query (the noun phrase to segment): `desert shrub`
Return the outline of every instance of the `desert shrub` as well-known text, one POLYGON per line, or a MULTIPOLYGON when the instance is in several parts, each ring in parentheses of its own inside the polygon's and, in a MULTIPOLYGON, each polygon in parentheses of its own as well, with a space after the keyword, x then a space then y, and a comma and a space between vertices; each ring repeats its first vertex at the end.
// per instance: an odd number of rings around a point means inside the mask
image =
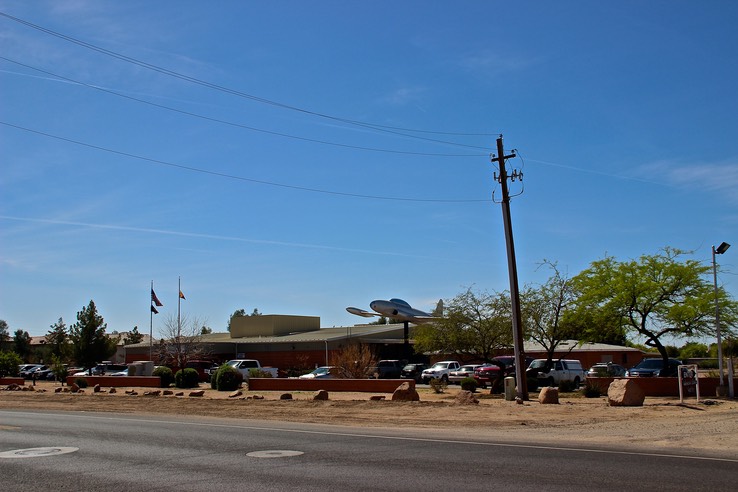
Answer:
POLYGON ((4 352, 0 352, 0 377, 13 377, 18 376, 19 371, 17 370, 22 363, 22 359, 14 352, 4 352))
POLYGON ((447 387, 447 381, 443 379, 436 378, 432 378, 429 382, 431 388, 436 394, 444 393, 447 387))
POLYGON ((558 388, 560 393, 572 392, 576 390, 577 389, 575 384, 571 381, 561 381, 559 384, 558 388))
POLYGON ((272 374, 266 371, 256 368, 252 368, 250 369, 249 370, 249 377, 262 378, 269 378, 273 377, 272 374))
POLYGON ((168 388, 174 381, 174 375, 172 371, 169 367, 164 366, 160 366, 153 370, 152 376, 159 376, 161 381, 160 387, 164 388, 168 388))
POLYGON ((587 380, 584 386, 582 387, 581 392, 582 395, 587 398, 597 398, 601 396, 604 392, 602 386, 596 383, 587 380))
POLYGON ((224 365, 219 367, 215 375, 211 378, 215 385, 211 384, 213 388, 219 391, 233 391, 239 388, 243 380, 243 374, 232 366, 224 365))
POLYGON ((81 377, 75 379, 74 382, 79 388, 86 388, 88 387, 88 383, 86 379, 81 377))
POLYGON ((198 386, 199 382, 199 375, 197 371, 193 368, 185 368, 176 372, 174 377, 175 381, 175 386, 178 388, 194 388, 198 386))
POLYGON ((472 393, 476 391, 477 385, 477 381, 472 377, 467 377, 460 381, 460 383, 461 389, 464 390, 472 392, 472 393))

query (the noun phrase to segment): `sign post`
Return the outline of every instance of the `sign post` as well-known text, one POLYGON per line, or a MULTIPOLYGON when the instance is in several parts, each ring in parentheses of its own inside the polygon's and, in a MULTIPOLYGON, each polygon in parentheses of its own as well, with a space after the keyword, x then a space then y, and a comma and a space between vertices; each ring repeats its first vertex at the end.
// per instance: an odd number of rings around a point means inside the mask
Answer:
POLYGON ((697 402, 699 402, 699 391, 698 370, 698 366, 694 364, 690 365, 679 365, 678 368, 679 392, 680 398, 680 403, 683 403, 685 394, 688 396, 696 395, 697 402))

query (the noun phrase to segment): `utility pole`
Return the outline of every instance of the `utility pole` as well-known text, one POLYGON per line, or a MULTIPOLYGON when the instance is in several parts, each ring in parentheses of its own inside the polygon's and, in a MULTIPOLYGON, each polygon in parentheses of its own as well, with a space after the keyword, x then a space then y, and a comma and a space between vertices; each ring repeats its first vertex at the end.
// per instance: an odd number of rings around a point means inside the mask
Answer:
POLYGON ((505 167, 505 159, 517 157, 514 151, 509 155, 504 154, 502 134, 497 140, 497 157, 493 154, 491 158, 491 162, 497 162, 499 166, 499 177, 495 172, 494 177, 500 184, 502 192, 502 210, 508 262, 508 267, 512 309, 512 322, 515 361, 515 371, 517 386, 517 397, 524 401, 529 400, 527 385, 524 347, 523 346, 523 334, 521 318, 518 281, 515 252, 511 219, 510 210, 510 200, 507 179, 514 181, 523 177, 522 173, 515 170, 509 176, 505 167))

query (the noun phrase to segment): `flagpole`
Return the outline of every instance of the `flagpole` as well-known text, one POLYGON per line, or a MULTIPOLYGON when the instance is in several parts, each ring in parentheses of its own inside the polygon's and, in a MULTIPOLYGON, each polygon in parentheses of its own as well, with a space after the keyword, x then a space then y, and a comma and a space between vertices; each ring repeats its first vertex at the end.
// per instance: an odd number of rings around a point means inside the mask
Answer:
POLYGON ((182 276, 178 277, 178 324, 177 341, 178 343, 180 337, 181 327, 181 317, 180 313, 181 295, 181 277, 182 276))
MULTIPOLYGON (((150 339, 149 356, 149 360, 153 362, 152 352, 153 336, 153 309, 150 309, 150 339)), ((153 296, 154 295, 150 295, 150 307, 152 307, 151 304, 153 301, 153 296)), ((153 294, 153 279, 151 282, 151 293, 153 294)))

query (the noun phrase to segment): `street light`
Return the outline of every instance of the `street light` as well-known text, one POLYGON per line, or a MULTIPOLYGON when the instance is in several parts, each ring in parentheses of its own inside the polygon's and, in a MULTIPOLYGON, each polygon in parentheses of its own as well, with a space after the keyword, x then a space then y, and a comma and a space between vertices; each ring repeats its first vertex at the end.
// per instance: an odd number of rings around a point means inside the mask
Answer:
POLYGON ((723 364, 722 347, 720 323, 719 312, 719 306, 716 263, 716 254, 722 254, 729 249, 730 244, 723 242, 716 248, 713 244, 712 249, 713 279, 714 281, 715 305, 715 312, 716 334, 718 349, 719 383, 720 387, 724 386, 723 371, 723 364))

